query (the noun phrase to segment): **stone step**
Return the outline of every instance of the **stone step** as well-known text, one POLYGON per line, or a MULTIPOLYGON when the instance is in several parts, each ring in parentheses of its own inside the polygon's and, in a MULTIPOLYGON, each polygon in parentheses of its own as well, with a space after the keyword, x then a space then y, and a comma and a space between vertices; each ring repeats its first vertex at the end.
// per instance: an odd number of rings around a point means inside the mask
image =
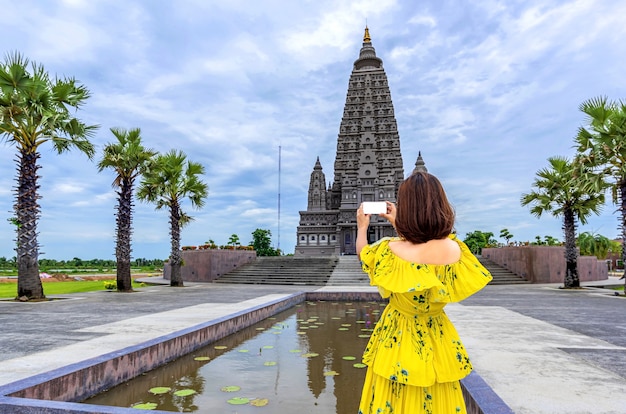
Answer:
POLYGON ((358 256, 351 255, 339 256, 337 265, 328 281, 327 285, 342 286, 369 286, 369 276, 362 271, 360 261, 358 256))
POLYGON ((493 285, 527 284, 531 282, 490 260, 479 256, 478 259, 485 268, 492 274, 493 280, 488 284, 493 285))
POLYGON ((329 278, 338 261, 336 257, 313 257, 297 258, 289 256, 290 257, 260 257, 252 262, 233 270, 214 281, 216 283, 253 284, 264 284, 269 285, 273 284, 288 285, 323 285, 327 284, 329 278))

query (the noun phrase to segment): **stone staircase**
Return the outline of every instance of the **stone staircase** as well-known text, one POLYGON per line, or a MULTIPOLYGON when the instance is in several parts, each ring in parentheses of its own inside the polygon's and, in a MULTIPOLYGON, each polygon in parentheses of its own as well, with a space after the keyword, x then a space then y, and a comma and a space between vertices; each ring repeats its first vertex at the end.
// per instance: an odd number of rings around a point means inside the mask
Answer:
POLYGON ((338 261, 337 256, 325 257, 300 257, 286 256, 284 257, 257 257, 254 261, 239 267, 215 280, 214 283, 246 284, 283 285, 326 285, 338 261))
MULTIPOLYGON (((282 285, 341 286, 369 286, 368 276, 361 269, 360 262, 357 255, 348 255, 344 256, 316 257, 295 257, 291 256, 275 257, 259 257, 252 262, 239 267, 215 280, 214 283, 246 284, 282 285)), ((489 285, 526 284, 530 282, 489 260, 478 256, 481 263, 491 272, 493 279, 489 285)))
POLYGON ((486 258, 478 256, 478 258, 485 268, 490 272, 494 279, 488 284, 493 285, 525 284, 527 284, 531 282, 523 278, 503 267, 486 258))
POLYGON ((362 271, 359 258, 355 255, 347 255, 338 257, 338 262, 329 279, 327 285, 336 286, 369 286, 369 279, 367 274, 362 271))

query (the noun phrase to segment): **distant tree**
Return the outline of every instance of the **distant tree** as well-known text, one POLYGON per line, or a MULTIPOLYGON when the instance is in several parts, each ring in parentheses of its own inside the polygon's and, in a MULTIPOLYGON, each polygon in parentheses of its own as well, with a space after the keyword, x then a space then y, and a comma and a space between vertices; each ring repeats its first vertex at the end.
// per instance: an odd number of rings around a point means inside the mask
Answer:
POLYGON ((608 253, 611 254, 620 254, 621 252, 622 247, 622 243, 616 240, 610 240, 609 248, 608 253))
POLYGON ((106 144, 103 150, 102 158, 98 164, 98 169, 101 173, 105 169, 112 169, 116 174, 111 186, 116 189, 117 197, 116 230, 116 246, 115 250, 116 260, 116 285, 119 292, 132 292, 131 265, 131 253, 132 217, 134 183, 144 169, 151 158, 156 155, 155 151, 145 148, 141 141, 141 132, 139 128, 128 130, 117 128, 109 129, 115 137, 117 142, 106 144))
MULTIPOLYGON (((626 102, 611 102, 605 97, 597 97, 584 102, 578 107, 587 117, 588 127, 581 127, 575 139, 579 155, 578 159, 586 165, 613 179, 613 185, 611 186, 613 202, 618 205, 620 214, 620 224, 622 244, 621 259, 626 264, 626 102)), ((626 277, 626 266, 622 275, 626 277)))
POLYGON ((253 239, 250 243, 256 252, 257 256, 276 256, 280 255, 279 251, 271 247, 271 231, 263 229, 257 229, 252 233, 253 239))
POLYGON ((235 247, 239 245, 240 245, 240 239, 238 235, 236 234, 232 234, 229 239, 228 241, 228 245, 235 247))
POLYGON ((540 235, 536 235, 534 241, 529 244, 533 245, 543 245, 545 244, 540 235))
POLYGON ((552 236, 548 235, 547 235, 545 236, 544 237, 544 241, 545 245, 552 246, 557 246, 561 244, 561 242, 556 238, 552 236))
POLYGON ((466 234, 466 237, 463 241, 474 254, 481 254, 483 248, 489 246, 496 245, 497 243, 492 232, 484 232, 476 230, 476 231, 466 234))
POLYGON ((42 65, 32 64, 21 53, 16 52, 7 56, 0 64, 0 138, 17 148, 18 173, 14 209, 17 221, 17 261, 18 273, 17 296, 36 300, 45 298, 43 287, 39 275, 39 266, 38 262, 39 250, 37 224, 40 215, 38 174, 40 153, 40 147, 44 144, 50 142, 57 153, 62 153, 74 148, 85 154, 90 160, 94 154, 93 144, 88 139, 95 131, 98 126, 88 126, 74 116, 74 112, 80 108, 90 96, 88 89, 73 78, 51 78, 42 65))
POLYGON ((506 240, 506 244, 508 245, 509 244, 509 240, 513 238, 514 237, 513 234, 510 233, 508 229, 505 228, 500 231, 500 237, 506 240))
POLYGON ((173 150, 165 154, 160 154, 153 159, 143 175, 137 194, 138 198, 143 201, 154 203, 157 209, 169 208, 170 218, 171 251, 169 261, 171 268, 171 286, 184 286, 181 274, 181 268, 182 262, 180 244, 180 229, 194 219, 182 211, 181 204, 186 198, 190 200, 192 208, 201 208, 204 204, 204 200, 208 194, 208 185, 199 178, 205 171, 203 165, 188 160, 185 154, 180 151, 173 150))
POLYGON ((546 212, 550 212, 554 217, 563 217, 563 227, 565 239, 565 250, 566 268, 564 282, 564 288, 575 288, 580 286, 577 264, 577 258, 578 254, 575 243, 576 219, 586 225, 588 215, 593 213, 598 214, 604 202, 604 193, 606 185, 600 176, 596 175, 589 169, 580 164, 571 162, 566 157, 552 157, 548 159, 550 167, 541 169, 537 172, 533 186, 535 190, 521 196, 521 202, 523 206, 531 205, 531 214, 539 217, 546 212))
POLYGON ((596 256, 600 260, 606 259, 606 258, 611 247, 611 240, 604 236, 587 232, 583 232, 577 238, 577 244, 580 250, 580 255, 596 256))

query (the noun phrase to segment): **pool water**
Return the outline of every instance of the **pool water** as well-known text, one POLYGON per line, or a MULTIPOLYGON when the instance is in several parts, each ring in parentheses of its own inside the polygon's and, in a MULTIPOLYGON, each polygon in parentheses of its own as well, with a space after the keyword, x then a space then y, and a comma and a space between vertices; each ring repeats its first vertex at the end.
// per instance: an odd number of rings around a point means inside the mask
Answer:
POLYGON ((151 408, 164 411, 210 413, 270 413, 274 414, 335 413, 341 414, 357 412, 366 367, 361 366, 361 357, 375 323, 385 304, 376 302, 340 302, 320 301, 303 303, 159 368, 84 401, 90 404, 129 407, 139 404, 153 403, 151 408), (190 395, 176 395, 176 391, 189 390, 190 395), (161 390, 149 391, 155 387, 166 387, 161 390))

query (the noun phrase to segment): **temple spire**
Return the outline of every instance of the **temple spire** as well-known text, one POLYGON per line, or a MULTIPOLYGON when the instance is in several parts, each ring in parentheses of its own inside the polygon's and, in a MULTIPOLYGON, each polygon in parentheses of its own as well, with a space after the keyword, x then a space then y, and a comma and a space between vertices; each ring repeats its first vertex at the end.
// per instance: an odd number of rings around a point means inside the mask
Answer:
POLYGON ((425 168, 425 163, 421 155, 421 151, 419 151, 417 160, 415 164, 415 169, 414 167, 413 173, 420 172, 426 172, 428 171, 426 167, 425 168))
POLYGON ((318 155, 314 168, 314 170, 322 170, 322 168, 319 158, 319 157, 318 155))
POLYGON ((365 43, 371 43, 371 38, 370 36, 368 27, 366 25, 363 41, 365 43))

